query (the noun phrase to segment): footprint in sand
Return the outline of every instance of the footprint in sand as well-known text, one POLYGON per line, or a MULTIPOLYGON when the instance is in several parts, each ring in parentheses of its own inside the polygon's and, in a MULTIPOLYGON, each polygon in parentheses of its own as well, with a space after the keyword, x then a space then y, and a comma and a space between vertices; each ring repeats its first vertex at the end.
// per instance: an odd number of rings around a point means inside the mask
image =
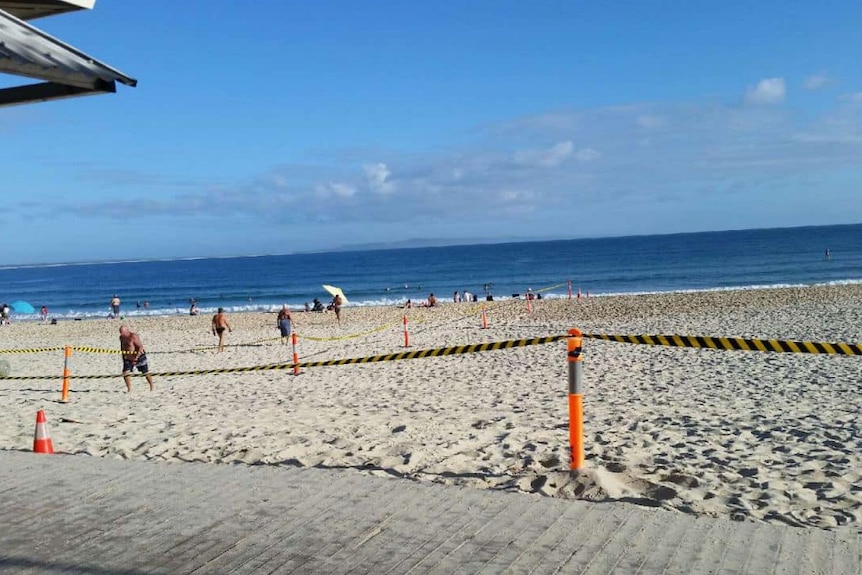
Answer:
POLYGON ((665 477, 664 481, 670 482, 685 488, 694 488, 699 486, 699 481, 697 477, 681 473, 672 473, 665 477))

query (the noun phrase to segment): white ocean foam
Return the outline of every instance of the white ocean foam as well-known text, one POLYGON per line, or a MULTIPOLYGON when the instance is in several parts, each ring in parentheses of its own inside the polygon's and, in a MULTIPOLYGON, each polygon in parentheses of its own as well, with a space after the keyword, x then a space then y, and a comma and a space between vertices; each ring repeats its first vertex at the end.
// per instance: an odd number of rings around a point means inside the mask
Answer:
MULTIPOLYGON (((801 288, 813 286, 837 286, 862 284, 862 278, 853 278, 808 284, 788 283, 776 283, 765 285, 746 285, 695 289, 598 292, 582 290, 582 297, 602 297, 652 295, 667 293, 689 294, 746 290, 759 290, 781 288, 801 288)), ((121 313, 121 318, 172 316, 189 314, 189 305, 123 309, 121 313)), ((232 305, 228 304, 221 306, 229 313, 277 313, 281 308, 283 301, 273 302, 247 303, 232 305)), ((111 317, 110 313, 105 309, 93 310, 67 309, 59 312, 51 310, 50 317, 60 320, 89 319, 103 319, 111 317)), ((404 296, 372 298, 363 300, 352 301, 344 307, 403 307, 408 298, 404 296)), ((566 299, 570 297, 567 291, 559 292, 541 292, 543 299, 566 299)), ((30 315, 13 314, 14 321, 40 321, 41 317, 37 313, 30 315)), ((199 315, 208 316, 217 313, 218 305, 211 306, 199 306, 199 315)), ((304 302, 291 302, 288 298, 287 303, 293 311, 304 311, 304 302)), ((494 296, 494 302, 504 302, 516 299, 511 296, 494 296)), ((410 298, 414 306, 420 306, 425 301, 424 297, 410 298)), ((477 303, 482 303, 486 301, 483 295, 477 303)), ((443 303, 452 304, 447 299, 442 299, 443 303)), ((524 299, 522 294, 518 299, 524 299)))

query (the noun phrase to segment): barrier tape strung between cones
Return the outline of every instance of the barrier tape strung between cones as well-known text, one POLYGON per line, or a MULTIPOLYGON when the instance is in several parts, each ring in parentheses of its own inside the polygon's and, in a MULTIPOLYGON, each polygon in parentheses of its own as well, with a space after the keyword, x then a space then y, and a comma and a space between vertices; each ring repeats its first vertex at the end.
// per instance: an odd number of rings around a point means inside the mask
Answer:
MULTIPOLYGON (((208 375, 294 369, 295 368, 305 368, 360 364, 444 356, 500 350, 552 343, 570 337, 569 335, 557 335, 545 337, 464 345, 362 357, 307 362, 270 364, 255 366, 201 370, 193 370, 169 372, 150 372, 148 375, 165 377, 194 375, 208 375)), ((0 380, 19 380, 56 379, 58 376, 0 376, 0 380)), ((75 380, 90 379, 101 379, 118 378, 116 373, 106 375, 75 375, 75 380)), ((132 374, 138 377, 142 374, 132 374)))
MULTIPOLYGON (((299 338, 317 342, 348 340, 379 332, 386 329, 399 326, 399 323, 391 323, 376 327, 366 331, 342 336, 330 337, 320 337, 306 336, 297 334, 299 338)), ((10 349, 0 349, 0 354, 24 354, 63 351, 64 347, 10 349)), ((125 354, 135 353, 114 349, 101 348, 90 346, 69 346, 72 350, 86 353, 125 354)), ((465 309, 461 316, 465 317, 474 314, 483 307, 490 310, 497 306, 513 302, 505 301, 499 302, 468 302, 478 304, 465 309)), ((191 348, 186 350, 164 351, 148 351, 152 354, 171 353, 191 353, 213 349, 217 349, 218 345, 191 348)), ((230 344, 229 347, 252 346, 281 340, 283 338, 279 337, 266 338, 243 344, 230 344)), ((566 282, 534 290, 537 294, 567 285, 566 282)), ((413 316, 410 321, 414 323, 425 323, 429 321, 426 315, 420 318, 413 316)), ((425 308, 415 308, 416 312, 425 308)))
MULTIPOLYGON (((394 327, 399 324, 391 323, 373 328, 363 332, 334 337, 315 337, 302 335, 297 332, 297 338, 321 342, 352 339, 375 333, 394 327)), ((231 344, 225 347, 233 347, 256 346, 265 343, 280 341, 284 338, 281 336, 257 340, 249 343, 241 344, 231 344)), ((187 351, 194 352, 219 348, 215 345, 213 346, 205 346, 193 348, 187 351)))
POLYGON ((74 351, 78 351, 88 353, 95 353, 118 354, 134 354, 134 351, 127 351, 116 349, 110 349, 93 347, 81 346, 69 346, 74 351))
POLYGON ((855 344, 803 341, 781 340, 767 340, 744 338, 731 338, 700 336, 666 335, 628 335, 590 334, 584 333, 581 337, 624 343, 675 347, 704 348, 720 350, 773 352, 782 353, 830 354, 837 355, 862 355, 862 344, 855 344))
MULTIPOLYGON (((624 343, 673 347, 703 348, 710 349, 738 351, 755 351, 785 353, 798 353, 844 355, 862 355, 862 344, 783 340, 767 340, 748 338, 735 338, 700 336, 668 335, 647 335, 582 334, 582 337, 624 343)), ((118 350, 105 350, 97 348, 72 347, 73 350, 108 353, 124 353, 118 350)), ((333 339, 346 339, 376 332, 392 326, 388 325, 359 334, 333 339)), ((20 353, 40 351, 63 350, 63 347, 32 350, 12 350, 20 353)), ((316 338, 305 336, 298 336, 315 341, 324 341, 331 338, 316 338)))
MULTIPOLYGON (((64 351, 65 347, 63 346, 56 347, 45 348, 11 349, 0 350, 0 354, 19 354, 38 353, 60 351, 64 351)), ((69 346, 70 350, 92 353, 123 354, 133 354, 133 351, 125 351, 117 349, 109 349, 84 346, 69 346)))
MULTIPOLYGON (((718 350, 843 355, 862 355, 862 344, 837 343, 783 340, 766 340, 743 338, 718 338, 699 336, 661 335, 621 335, 584 333, 581 337, 624 343, 677 347, 701 348, 718 350)), ((284 363, 242 367, 168 372, 151 372, 150 375, 164 377, 194 375, 207 375, 333 366, 371 363, 475 353, 553 343, 571 336, 567 334, 534 338, 464 345, 362 357, 318 361, 312 362, 284 363)), ((58 376, 5 376, 1 380, 23 380, 54 379, 58 376)), ((117 378, 116 374, 102 375, 77 375, 74 379, 100 379, 117 378)))
POLYGON ((315 337, 302 335, 297 332, 297 336, 301 339, 320 342, 352 339, 379 332, 399 325, 396 323, 390 323, 373 328, 363 332, 334 337, 315 337))
MULTIPOLYGON (((657 346, 714 349, 718 350, 841 355, 862 355, 862 344, 852 344, 837 342, 824 342, 744 338, 650 334, 638 335, 623 335, 584 333, 581 337, 615 342, 657 346)), ((375 356, 371 359, 365 357, 363 361, 356 359, 333 360, 329 362, 306 364, 300 363, 297 367, 312 367, 326 365, 338 365, 407 359, 418 357, 432 357, 526 346, 553 342, 568 336, 549 336, 541 338, 536 338, 441 348, 375 356)), ((62 351, 64 347, 8 349, 0 350, 0 354, 20 354, 62 351)), ((79 346, 69 346, 74 350, 86 352, 120 354, 133 352, 119 350, 79 346)), ((392 326, 388 325, 364 333, 373 333, 392 326)), ((305 339, 318 340, 320 339, 305 336, 305 339)), ((255 368, 239 368, 247 371, 255 368)), ((271 367, 261 366, 267 369, 275 369, 271 367)), ((190 374, 199 372, 181 372, 190 374)))
POLYGON ((58 351, 61 351, 65 348, 61 347, 53 347, 49 348, 32 348, 10 349, 6 349, 0 350, 0 354, 23 354, 38 353, 58 351))
POLYGON ((567 286, 567 283, 562 283, 558 284, 535 290, 535 293, 541 293, 562 287, 567 286))
MULTIPOLYGON (((333 337, 318 337, 302 335, 297 331, 297 338, 313 341, 323 342, 352 339, 379 332, 399 325, 396 323, 391 323, 376 327, 366 331, 362 332, 333 337)), ((281 335, 275 337, 262 339, 244 344, 231 344, 229 347, 255 346, 260 344, 279 341, 283 339, 281 335)), ((210 349, 217 349, 219 346, 204 346, 195 348, 189 351, 198 351, 210 349)))

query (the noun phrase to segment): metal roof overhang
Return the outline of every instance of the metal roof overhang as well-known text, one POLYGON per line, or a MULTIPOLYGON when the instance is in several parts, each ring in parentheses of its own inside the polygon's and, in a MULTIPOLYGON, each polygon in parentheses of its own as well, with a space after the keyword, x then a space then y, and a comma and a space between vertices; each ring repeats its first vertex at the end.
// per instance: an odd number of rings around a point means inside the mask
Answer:
MULTIPOLYGON (((36 28, 10 13, 0 9, 0 73, 6 73, 43 80, 43 83, 0 89, 0 107, 39 101, 44 101, 90 94, 116 92, 116 81, 132 87, 138 85, 136 80, 101 62, 36 28)), ((36 5, 60 4, 57 2, 14 2, 20 10, 25 5, 36 5)), ((83 0, 75 3, 79 10, 89 3, 83 0)))
POLYGON ((14 16, 23 20, 28 20, 70 12, 85 9, 93 9, 96 0, 0 0, 0 10, 6 11, 14 16))

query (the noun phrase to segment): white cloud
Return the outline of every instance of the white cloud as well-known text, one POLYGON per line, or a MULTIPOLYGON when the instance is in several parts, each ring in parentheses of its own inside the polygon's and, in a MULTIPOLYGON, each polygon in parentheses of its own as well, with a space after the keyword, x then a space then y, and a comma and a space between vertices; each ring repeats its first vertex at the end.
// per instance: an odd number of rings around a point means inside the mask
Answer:
POLYGON ((515 159, 516 163, 527 166, 555 167, 560 165, 568 159, 572 157, 574 153, 574 144, 570 141, 565 141, 556 144, 550 148, 542 150, 524 150, 515 152, 515 159))
POLYGON ((829 77, 825 74, 820 73, 810 76, 804 80, 803 87, 809 90, 815 90, 820 88, 829 82, 829 77))
POLYGON ((336 182, 328 182, 330 183, 317 185, 315 189, 317 196, 321 199, 328 199, 333 197, 342 198, 352 198, 356 193, 357 189, 349 184, 336 182))
POLYGON ((381 163, 375 164, 365 164, 363 168, 369 187, 371 190, 384 195, 394 193, 395 187, 393 183, 388 181, 391 173, 386 164, 381 163))
POLYGON ((499 198, 504 201, 508 202, 529 201, 536 199, 536 195, 533 191, 525 190, 517 190, 507 189, 509 190, 504 190, 499 193, 499 198))
MULTIPOLYGON (((536 223, 563 217, 577 207, 588 219, 628 202, 636 206, 672 205, 670 220, 685 221, 683 206, 699 204, 699 190, 724 190, 733 181, 739 193, 764 198, 777 183, 803 177, 824 178, 862 164, 862 94, 843 95, 838 103, 827 95, 834 108, 818 115, 798 114, 784 107, 726 105, 712 101, 606 107, 572 111, 570 120, 560 111, 544 127, 527 117, 507 121, 505 131, 490 126, 486 140, 427 153, 385 154, 375 149, 358 161, 355 155, 309 166, 286 164, 253 180, 221 186, 200 186, 148 207, 148 214, 166 218, 193 217, 204 211, 210 217, 252 217, 254 222, 269 218, 276 222, 350 222, 359 225, 402 225, 419 234, 432 223, 467 227, 472 222, 515 229, 535 215, 536 223), (637 126, 658 126, 662 129, 640 130, 637 126), (399 202, 390 195, 397 188, 399 202), (577 127, 561 133, 565 125, 577 127), (590 142, 578 148, 573 142, 590 142)), ((141 199, 124 195, 122 200, 62 205, 62 211, 97 218, 113 215, 124 217, 137 212, 141 199)), ((759 102, 775 101, 783 95, 783 81, 764 81, 750 91, 759 93, 759 102)), ((862 214, 858 208, 847 208, 849 214, 862 214)))
POLYGON ((332 190, 336 196, 345 198, 354 196, 356 192, 356 188, 353 187, 348 184, 338 183, 331 183, 330 186, 332 190))
POLYGON ((786 93, 785 81, 781 78, 768 78, 762 80, 755 86, 748 89, 743 100, 748 104, 769 105, 781 104, 784 101, 786 93))
POLYGON ((599 158, 602 155, 597 151, 590 147, 578 150, 575 154, 575 158, 580 162, 584 162, 584 163, 593 161, 599 158))
POLYGON ((664 118, 649 114, 641 114, 636 118, 636 123, 640 128, 647 129, 652 129, 661 127, 665 125, 665 121, 664 118))

